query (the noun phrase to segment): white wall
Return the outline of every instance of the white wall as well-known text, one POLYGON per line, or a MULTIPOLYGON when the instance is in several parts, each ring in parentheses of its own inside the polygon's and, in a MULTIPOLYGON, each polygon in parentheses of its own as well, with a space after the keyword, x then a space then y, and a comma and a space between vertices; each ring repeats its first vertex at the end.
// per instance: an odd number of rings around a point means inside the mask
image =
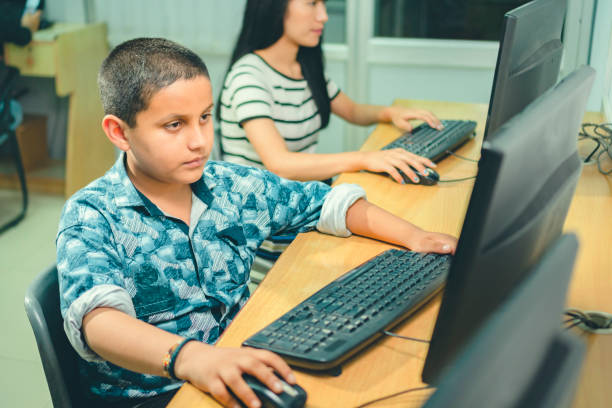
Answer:
POLYGON ((594 111, 602 111, 604 98, 606 99, 609 105, 611 88, 609 78, 612 67, 609 61, 610 57, 612 26, 612 0, 598 0, 596 6, 589 63, 597 72, 597 74, 587 106, 587 110, 594 111))
POLYGON ((105 22, 108 26, 109 42, 111 48, 126 40, 143 36, 165 37, 186 46, 202 56, 209 67, 213 81, 213 89, 217 92, 229 60, 229 56, 240 27, 245 0, 228 0, 224 1, 214 0, 53 0, 46 2, 46 17, 53 21, 84 22, 88 20, 105 22))
MULTIPOLYGON (((398 49, 393 41, 389 47, 384 40, 371 38, 371 32, 373 0, 349 0, 346 20, 348 45, 335 45, 326 49, 328 75, 348 94, 359 102, 387 105, 397 98, 440 100, 487 103, 489 99, 497 50, 497 43, 468 44, 434 41, 425 45, 409 40, 398 49), (441 50, 428 54, 424 50, 433 47, 441 50)), ((47 15, 51 20, 82 22, 89 19, 107 22, 109 30, 109 42, 112 47, 125 40, 140 36, 159 36, 171 39, 192 49, 204 59, 211 73, 214 95, 217 96, 241 22, 245 0, 54 0, 47 3, 47 15)), ((612 28, 612 0, 598 0, 589 63, 599 72, 588 106, 588 110, 601 110, 604 97, 609 107, 612 103, 610 48, 610 32, 612 28)), ((358 147, 367 133, 334 117, 321 137, 318 151, 323 152, 336 152, 358 147)), ((586 29, 576 22, 580 21, 579 12, 574 12, 578 17, 573 18, 576 33, 586 29)), ((570 5, 580 11, 581 0, 571 0, 570 5)), ((328 30, 336 30, 345 25, 336 23, 328 30)))
POLYGON ((51 21, 56 21, 80 23, 86 22, 86 14, 85 10, 88 0, 51 0, 45 2, 45 17, 51 21))
POLYGON ((612 34, 610 40, 610 45, 608 53, 608 59, 606 71, 606 75, 607 77, 606 82, 607 96, 604 100, 603 107, 606 118, 606 122, 612 123, 612 34))
POLYGON ((96 21, 103 21, 107 23, 111 48, 130 38, 146 36, 164 37, 177 42, 195 51, 205 60, 211 75, 215 97, 219 90, 228 63, 230 54, 240 27, 245 0, 232 0, 228 1, 208 0, 94 0, 94 17, 96 21))
POLYGON ((448 67, 434 66, 427 67, 415 66, 402 67, 378 65, 370 66, 370 77, 369 92, 371 96, 370 102, 377 104, 390 104, 396 96, 409 99, 430 100, 440 100, 458 102, 481 103, 488 103, 494 74, 494 62, 492 67, 477 69, 472 67, 468 68, 454 67, 450 75, 448 67))
MULTIPOLYGON (((175 41, 191 49, 203 58, 210 72, 215 100, 221 87, 231 53, 239 31, 246 0, 81 0, 54 0, 47 2, 47 15, 49 19, 57 21, 84 22, 89 19, 95 21, 102 21, 107 24, 111 48, 128 39, 143 36, 159 36, 175 41)), ((339 152, 344 150, 345 124, 337 118, 333 117, 328 128, 323 131, 318 148, 319 152, 339 152)), ((328 58, 327 73, 342 89, 346 89, 346 63, 340 59, 328 58)), ((330 33, 332 37, 341 37, 341 33, 330 33)), ((343 24, 337 24, 336 29, 343 24)))
MULTIPOLYGON (((345 127, 347 126, 343 120, 331 114, 329 126, 321 132, 317 152, 324 153, 332 153, 345 151, 344 143, 345 127)), ((327 74, 334 80, 341 90, 346 90, 346 62, 339 60, 335 60, 328 57, 326 63, 327 74)))
POLYGON ((608 41, 607 62, 605 67, 603 71, 604 80, 603 93, 603 112, 606 117, 606 122, 611 123, 612 121, 612 31, 608 41))

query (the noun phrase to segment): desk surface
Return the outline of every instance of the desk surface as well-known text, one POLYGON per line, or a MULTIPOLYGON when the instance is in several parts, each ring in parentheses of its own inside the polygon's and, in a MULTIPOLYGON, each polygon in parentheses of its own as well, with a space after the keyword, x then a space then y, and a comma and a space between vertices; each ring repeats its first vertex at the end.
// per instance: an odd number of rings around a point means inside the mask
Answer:
MULTIPOLYGON (((311 232, 299 236, 280 258, 218 343, 222 346, 239 346, 242 341, 348 270, 391 246, 383 243, 360 237, 340 238, 311 232)), ((295 371, 299 382, 309 394, 307 407, 350 407, 403 390, 423 385, 420 376, 428 345, 391 338, 385 338, 371 346, 344 365, 342 375, 338 377, 318 376, 295 371)), ((576 232, 580 241, 578 260, 569 294, 568 305, 588 310, 612 310, 612 280, 609 275, 612 270, 612 180, 598 173, 594 166, 586 166, 584 170, 568 215, 566 230, 576 232)), ((399 185, 385 177, 364 173, 348 173, 340 176, 337 183, 358 183, 366 189, 370 201, 426 229, 459 235, 474 180, 428 187, 399 185)), ((612 336, 586 336, 588 351, 574 406, 579 407, 602 407, 611 402, 606 390, 612 379, 612 336)), ((401 101, 401 105, 425 107, 445 119, 472 119, 478 121, 477 138, 461 148, 458 153, 471 158, 478 158, 487 111, 486 105, 415 101, 401 101)), ((407 336, 430 339, 441 300, 439 296, 394 331, 407 336)), ((218 407, 216 401, 189 384, 185 384, 168 407, 218 407)), ((450 157, 440 162, 437 169, 443 179, 466 177, 476 173, 477 164, 450 157)), ((379 125, 364 144, 361 150, 376 150, 400 135, 400 131, 390 125, 379 125)), ((420 407, 432 391, 426 390, 398 396, 389 401, 393 406, 420 407)), ((600 119, 591 114, 589 120, 600 119)))

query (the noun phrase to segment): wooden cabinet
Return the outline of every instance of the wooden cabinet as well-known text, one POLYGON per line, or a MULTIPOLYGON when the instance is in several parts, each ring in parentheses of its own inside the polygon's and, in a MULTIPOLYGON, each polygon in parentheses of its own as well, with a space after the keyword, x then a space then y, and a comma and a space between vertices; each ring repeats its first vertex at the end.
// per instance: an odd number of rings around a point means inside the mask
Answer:
POLYGON ((96 78, 101 63, 108 52, 106 24, 79 24, 57 23, 51 28, 34 33, 32 42, 26 46, 20 47, 10 44, 5 44, 5 59, 7 64, 18 67, 22 76, 30 76, 54 78, 57 96, 69 97, 68 123, 66 141, 65 180, 63 191, 66 197, 70 195, 104 173, 114 162, 116 155, 113 145, 108 141, 101 128, 103 112, 98 93, 96 78))

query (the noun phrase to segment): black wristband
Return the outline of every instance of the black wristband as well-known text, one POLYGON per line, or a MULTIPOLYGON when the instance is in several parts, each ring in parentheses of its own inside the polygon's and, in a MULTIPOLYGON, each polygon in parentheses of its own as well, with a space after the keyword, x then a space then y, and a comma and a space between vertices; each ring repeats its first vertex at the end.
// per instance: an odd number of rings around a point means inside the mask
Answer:
POLYGON ((180 351, 188 342, 193 341, 198 341, 193 338, 184 338, 181 342, 177 344, 172 353, 170 358, 167 371, 170 378, 177 380, 181 380, 175 375, 174 371, 176 360, 180 351))

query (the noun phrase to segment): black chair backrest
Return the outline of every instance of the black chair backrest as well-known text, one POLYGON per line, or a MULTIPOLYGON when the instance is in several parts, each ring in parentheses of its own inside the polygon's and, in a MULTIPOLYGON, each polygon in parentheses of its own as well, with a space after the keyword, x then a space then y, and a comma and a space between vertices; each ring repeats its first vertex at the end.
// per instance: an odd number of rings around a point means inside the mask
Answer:
POLYGON ((19 76, 19 72, 16 68, 6 65, 0 60, 0 133, 7 131, 12 120, 10 112, 10 102, 12 94, 16 81, 19 76))
POLYGON ((84 390, 79 381, 78 361, 79 357, 69 342, 63 328, 63 319, 60 312, 58 279, 56 266, 53 265, 38 276, 30 286, 27 291, 25 299, 25 308, 36 339, 46 378, 54 407, 71 408, 82 407, 92 405, 84 395, 84 390))
POLYGON ((19 214, 2 225, 0 225, 0 233, 14 226, 22 220, 25 216, 28 204, 28 195, 25 172, 22 161, 19 144, 15 131, 11 129, 14 122, 14 118, 11 111, 11 101, 16 84, 19 77, 19 72, 16 68, 5 65, 0 59, 0 155, 13 158, 21 187, 22 193, 22 208, 19 214))

